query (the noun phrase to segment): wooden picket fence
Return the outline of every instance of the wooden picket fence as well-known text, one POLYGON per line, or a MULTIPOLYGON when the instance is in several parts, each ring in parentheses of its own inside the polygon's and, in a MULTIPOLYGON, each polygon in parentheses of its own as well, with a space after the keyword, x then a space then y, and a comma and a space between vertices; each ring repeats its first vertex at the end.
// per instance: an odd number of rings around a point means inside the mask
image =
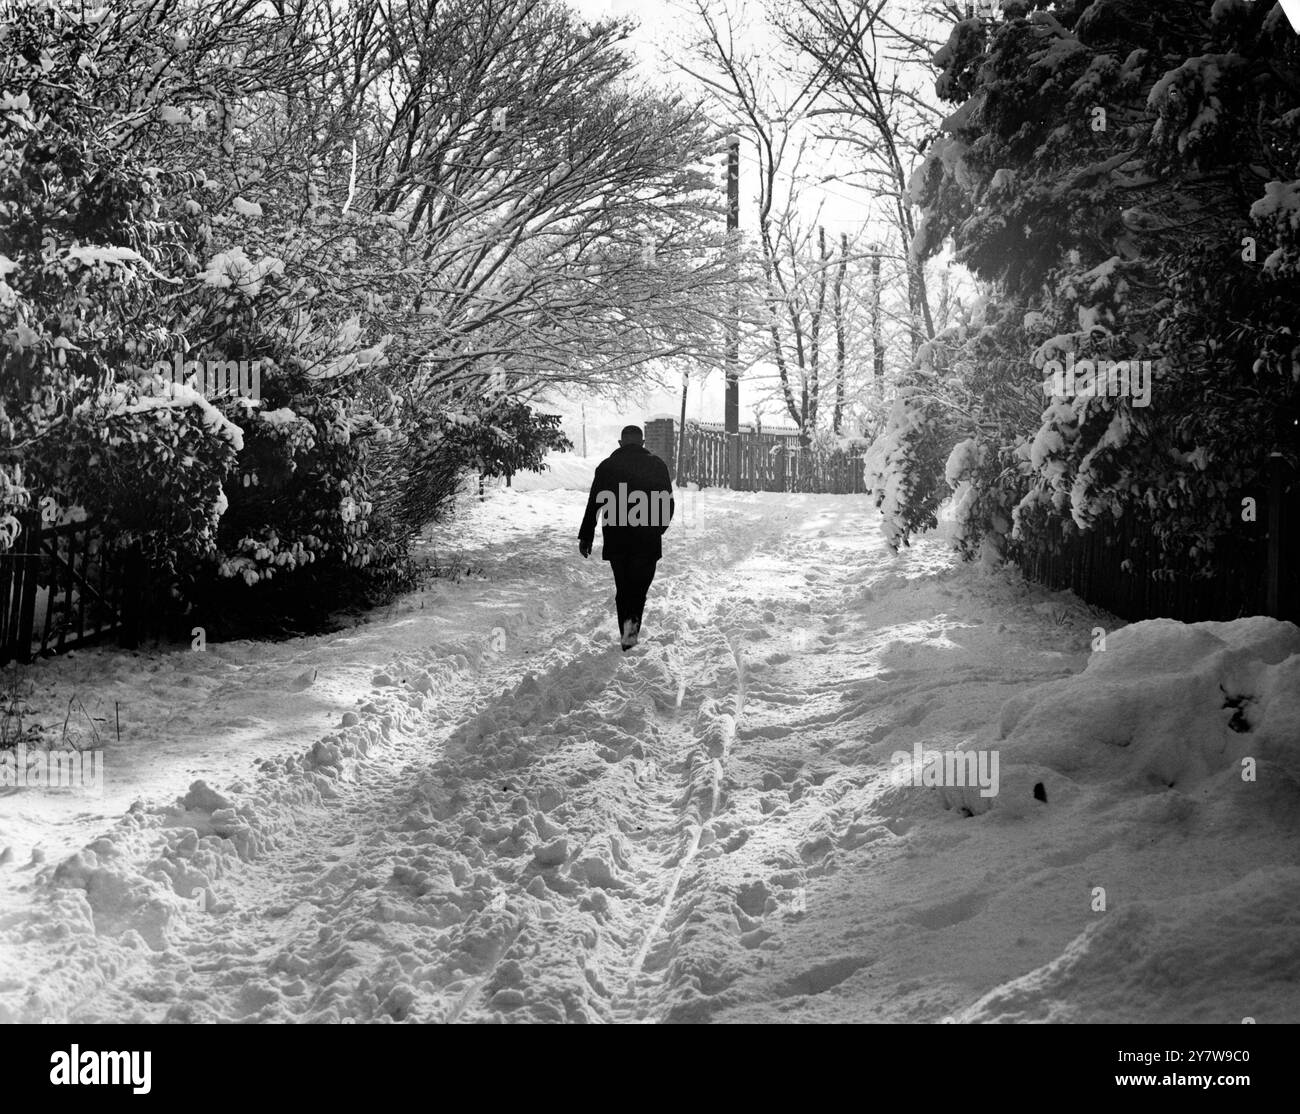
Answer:
MULTIPOLYGON (((798 430, 743 427, 738 435, 740 455, 740 490, 834 494, 860 494, 866 491, 864 464, 860 456, 839 451, 827 452, 803 447, 798 430)), ((678 425, 673 419, 654 419, 645 424, 646 447, 665 460, 676 484, 696 483, 701 487, 731 487, 726 431, 722 425, 687 421, 681 462, 678 468, 678 425)))

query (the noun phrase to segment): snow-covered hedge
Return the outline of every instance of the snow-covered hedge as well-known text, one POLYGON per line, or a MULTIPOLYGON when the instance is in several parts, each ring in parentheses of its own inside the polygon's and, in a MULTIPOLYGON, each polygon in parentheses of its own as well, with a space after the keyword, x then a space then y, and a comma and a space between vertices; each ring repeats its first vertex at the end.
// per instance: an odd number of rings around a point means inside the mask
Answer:
MULTIPOLYGON (((947 479, 961 486, 961 547, 973 554, 983 534, 1006 534, 1023 550, 1039 551, 1076 532, 1101 529, 1124 515, 1153 532, 1166 553, 1211 572, 1227 546, 1240 540, 1242 492, 1260 483, 1272 452, 1300 467, 1300 287, 1294 281, 1300 231, 1300 131, 1300 49, 1278 6, 1179 0, 1154 8, 1138 0, 1114 0, 1106 5, 1003 5, 1001 20, 963 20, 938 56, 940 94, 957 105, 911 185, 925 216, 914 247, 921 259, 952 243, 956 258, 988 285, 990 306, 967 335, 936 338, 941 374, 930 389, 952 420, 923 422, 906 408, 892 424, 890 458, 912 473, 925 436, 953 466, 947 479), (1149 378, 1149 392, 1044 391, 1052 360, 1135 362, 1149 378)), ((926 518, 934 494, 925 484, 900 478, 884 496, 896 532, 926 518)))

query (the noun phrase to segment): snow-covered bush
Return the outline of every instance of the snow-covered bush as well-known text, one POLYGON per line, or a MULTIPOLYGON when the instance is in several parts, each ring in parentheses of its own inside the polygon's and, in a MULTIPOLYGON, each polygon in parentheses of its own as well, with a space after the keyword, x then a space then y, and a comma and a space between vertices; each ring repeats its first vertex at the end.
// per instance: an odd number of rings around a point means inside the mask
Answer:
POLYGON ((973 553, 980 533, 1011 521, 1014 544, 1032 553, 1125 516, 1154 534, 1165 552, 1211 570, 1239 526, 1240 492, 1261 479, 1272 451, 1300 465, 1300 421, 1294 421, 1300 381, 1300 289, 1294 281, 1300 208, 1294 175, 1300 159, 1300 47, 1277 6, 1178 0, 1153 8, 1140 0, 1111 0, 1105 5, 1004 5, 1001 22, 965 21, 938 57, 940 93, 958 105, 913 181, 913 198, 925 212, 916 251, 925 258, 950 240, 956 255, 992 292, 989 317, 942 353, 953 374, 935 388, 959 419, 941 451, 970 436, 981 446, 981 462, 962 471, 972 486, 961 506, 963 550, 973 553), (1042 389, 1046 360, 1150 361, 1150 404, 1131 395, 1050 397, 1042 389))
POLYGON ((215 551, 217 528, 226 504, 223 482, 243 445, 243 432, 188 385, 153 382, 147 390, 132 382, 119 383, 70 409, 58 439, 44 439, 32 464, 42 481, 42 492, 64 507, 79 506, 110 515, 112 545, 139 553, 153 573, 170 581, 215 551))
MULTIPOLYGON (((14 512, 29 504, 34 491, 102 518, 112 545, 134 549, 182 596, 232 602, 228 593, 211 594, 212 580, 249 592, 275 577, 311 569, 362 570, 394 552, 370 539, 373 504, 367 489, 365 440, 379 432, 384 398, 370 383, 388 340, 357 318, 337 248, 342 218, 306 222, 268 185, 244 83, 254 78, 264 97, 302 82, 288 25, 260 15, 218 31, 176 1, 119 14, 20 0, 0 16, 0 500, 0 544, 8 544, 14 512), (153 377, 152 367, 178 354, 183 358, 260 361, 263 398, 204 398, 153 377), (146 73, 133 61, 144 53, 154 60, 146 73), (238 53, 238 72, 223 62, 238 53)), ((398 233, 385 225, 365 245, 389 253, 398 233)), ((285 596, 311 597, 321 578, 313 574, 285 596)), ((347 585, 336 584, 337 596, 315 608, 347 603, 347 585)), ((267 609, 265 592, 247 610, 267 609)))
POLYGON ((875 504, 882 512, 882 531, 890 547, 896 551, 900 545, 908 545, 911 534, 935 527, 939 505, 946 493, 942 485, 944 471, 942 447, 947 438, 946 426, 941 419, 942 408, 926 397, 919 386, 904 386, 899 388, 883 434, 879 462, 866 477, 868 489, 873 492, 875 504))
POLYGON ((455 409, 429 414, 420 428, 409 435, 404 443, 406 486, 396 494, 394 513, 407 530, 415 531, 443 515, 464 473, 469 471, 483 477, 501 477, 524 471, 541 471, 547 452, 572 450, 573 444, 560 430, 561 415, 542 413, 516 400, 497 398, 480 403, 480 409, 455 409))

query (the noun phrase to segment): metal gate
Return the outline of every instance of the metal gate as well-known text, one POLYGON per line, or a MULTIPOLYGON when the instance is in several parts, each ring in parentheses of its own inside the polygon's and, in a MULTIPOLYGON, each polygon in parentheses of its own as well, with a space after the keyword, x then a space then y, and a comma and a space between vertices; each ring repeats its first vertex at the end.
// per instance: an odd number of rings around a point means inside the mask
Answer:
POLYGON ((13 660, 29 661, 40 654, 74 648, 104 637, 120 634, 125 628, 128 579, 124 574, 125 562, 106 545, 98 521, 91 519, 52 526, 43 525, 38 514, 21 518, 22 529, 12 550, 0 551, 0 665, 13 660))

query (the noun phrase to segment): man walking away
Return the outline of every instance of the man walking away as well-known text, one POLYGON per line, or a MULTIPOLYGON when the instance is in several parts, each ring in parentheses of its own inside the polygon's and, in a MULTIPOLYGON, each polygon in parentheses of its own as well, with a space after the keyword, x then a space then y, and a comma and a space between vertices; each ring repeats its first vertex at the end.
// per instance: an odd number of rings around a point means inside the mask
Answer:
POLYGON ((642 429, 631 424, 622 430, 618 449, 598 465, 579 533, 579 552, 586 559, 592 551, 597 516, 603 520, 603 559, 609 562, 615 579, 617 616, 623 651, 637 645, 647 593, 654 579, 657 562, 662 555, 661 539, 672 517, 674 506, 671 481, 664 461, 644 448, 642 429))

